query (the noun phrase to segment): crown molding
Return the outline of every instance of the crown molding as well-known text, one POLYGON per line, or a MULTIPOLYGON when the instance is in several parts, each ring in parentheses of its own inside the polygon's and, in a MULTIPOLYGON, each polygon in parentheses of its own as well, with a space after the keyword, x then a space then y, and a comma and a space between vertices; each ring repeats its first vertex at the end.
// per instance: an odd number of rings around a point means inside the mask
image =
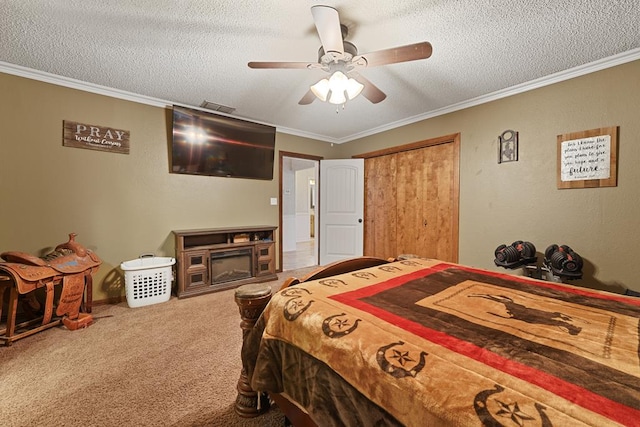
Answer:
MULTIPOLYGON (((249 120, 258 123, 274 126, 273 124, 257 121, 253 119, 236 115, 227 114, 220 112, 214 112, 200 107, 177 103, 108 87, 79 80, 54 74, 0 61, 0 72, 43 82, 78 90, 143 104, 163 108, 169 108, 175 105, 183 107, 221 115, 249 120)), ((276 127, 278 132, 331 143, 339 143, 337 139, 299 130, 282 127, 276 127)))
POLYGON ((335 142, 338 143, 344 143, 421 121, 490 102, 536 89, 620 65, 640 59, 640 47, 632 50, 606 58, 556 73, 537 79, 464 101, 408 118, 345 137, 335 142))
POLYGON ((159 107, 165 107, 172 106, 173 103, 155 98, 137 94, 130 92, 90 83, 75 79, 25 67, 1 61, 0 62, 0 72, 40 81, 92 93, 144 104, 159 107))
MULTIPOLYGON (((457 111, 497 100, 567 80, 640 59, 640 47, 616 55, 556 73, 537 79, 464 101, 418 115, 341 138, 334 138, 293 129, 276 126, 277 131, 288 134, 336 144, 341 144, 414 123, 457 111)), ((5 73, 53 84, 92 93, 163 108, 171 107, 177 103, 82 81, 5 62, 0 60, 0 72, 5 73)), ((186 105, 180 105, 189 108, 200 109, 202 108, 186 105)))

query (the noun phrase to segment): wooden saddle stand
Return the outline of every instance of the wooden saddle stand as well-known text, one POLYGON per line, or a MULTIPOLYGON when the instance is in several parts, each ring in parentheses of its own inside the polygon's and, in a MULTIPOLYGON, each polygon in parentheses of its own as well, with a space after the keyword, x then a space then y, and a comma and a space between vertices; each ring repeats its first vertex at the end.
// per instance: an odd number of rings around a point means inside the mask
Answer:
POLYGON ((10 292, 5 330, 0 330, 0 340, 4 340, 6 345, 10 345, 13 341, 62 323, 71 331, 89 326, 93 320, 91 315, 92 289, 92 274, 97 271, 102 262, 97 255, 75 241, 76 233, 70 233, 68 241, 57 246, 54 251, 40 258, 29 254, 14 251, 1 253, 0 257, 7 262, 0 262, 0 290, 0 316, 2 312, 4 294, 8 287, 10 292), (16 325, 16 313, 19 296, 22 296, 24 313, 42 313, 35 318, 16 325), (45 288, 45 299, 43 315, 41 304, 36 298, 35 290, 45 288), (63 286, 57 302, 54 318, 54 304, 55 286, 63 286), (86 304, 82 303, 86 289, 86 304))

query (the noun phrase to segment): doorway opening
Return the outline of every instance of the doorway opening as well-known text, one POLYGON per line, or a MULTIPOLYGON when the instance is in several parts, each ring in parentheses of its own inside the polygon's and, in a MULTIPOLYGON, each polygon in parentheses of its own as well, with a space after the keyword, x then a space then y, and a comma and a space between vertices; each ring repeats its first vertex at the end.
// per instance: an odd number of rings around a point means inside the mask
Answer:
POLYGON ((280 152, 280 232, 280 269, 285 271, 318 265, 318 195, 319 163, 320 157, 284 152, 280 152))

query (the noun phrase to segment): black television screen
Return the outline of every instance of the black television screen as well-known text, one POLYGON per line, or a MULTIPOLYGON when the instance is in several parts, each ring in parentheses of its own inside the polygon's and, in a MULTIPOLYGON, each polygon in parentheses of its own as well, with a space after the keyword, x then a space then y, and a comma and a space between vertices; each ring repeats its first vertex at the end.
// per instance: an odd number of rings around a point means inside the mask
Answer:
POLYGON ((275 139, 275 127, 186 108, 173 106, 173 131, 171 163, 171 172, 175 173, 257 179, 272 180, 273 174, 275 139))

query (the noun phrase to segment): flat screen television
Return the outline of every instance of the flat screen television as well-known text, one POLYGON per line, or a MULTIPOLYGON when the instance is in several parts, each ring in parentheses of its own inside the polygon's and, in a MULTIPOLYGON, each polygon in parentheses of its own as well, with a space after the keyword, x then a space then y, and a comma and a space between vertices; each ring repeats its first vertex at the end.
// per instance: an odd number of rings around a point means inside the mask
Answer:
POLYGON ((172 141, 170 167, 172 173, 272 180, 273 174, 276 129, 270 126, 182 107, 173 106, 172 141))

